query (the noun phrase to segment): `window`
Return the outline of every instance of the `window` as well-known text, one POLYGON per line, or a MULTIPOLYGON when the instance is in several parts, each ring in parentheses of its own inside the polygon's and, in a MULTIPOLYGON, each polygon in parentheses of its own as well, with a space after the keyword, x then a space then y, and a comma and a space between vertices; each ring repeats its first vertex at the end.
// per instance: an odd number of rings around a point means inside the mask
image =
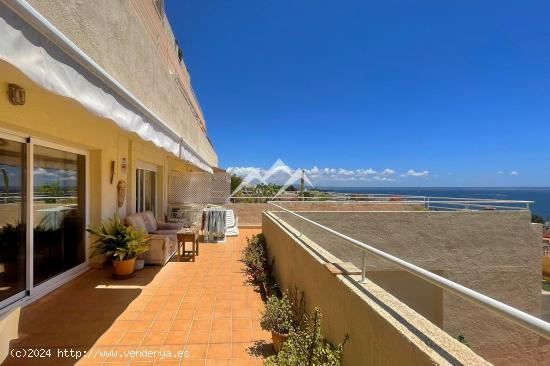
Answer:
POLYGON ((151 170, 137 168, 136 173, 136 212, 152 211, 154 215, 156 212, 156 172, 151 170))

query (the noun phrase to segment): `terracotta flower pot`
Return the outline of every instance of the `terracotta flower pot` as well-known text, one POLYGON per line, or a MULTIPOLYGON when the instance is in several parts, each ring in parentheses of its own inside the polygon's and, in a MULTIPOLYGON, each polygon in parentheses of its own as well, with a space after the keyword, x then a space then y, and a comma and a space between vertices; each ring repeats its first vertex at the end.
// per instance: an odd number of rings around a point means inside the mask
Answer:
POLYGON ((120 260, 113 261, 113 274, 117 276, 127 276, 133 273, 135 269, 135 264, 136 258, 131 258, 133 259, 122 260, 124 261, 118 261, 120 260))
POLYGON ((272 330, 271 332, 272 336, 273 346, 275 353, 279 353, 282 348, 284 342, 289 338, 289 334, 281 334, 277 332, 272 330))

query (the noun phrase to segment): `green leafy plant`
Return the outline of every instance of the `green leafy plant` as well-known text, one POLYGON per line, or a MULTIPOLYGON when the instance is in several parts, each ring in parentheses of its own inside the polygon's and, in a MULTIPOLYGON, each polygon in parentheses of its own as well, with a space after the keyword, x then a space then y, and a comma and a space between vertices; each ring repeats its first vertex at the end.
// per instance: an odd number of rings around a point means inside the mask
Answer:
POLYGON ((105 255, 114 260, 125 260, 134 258, 143 253, 149 251, 149 237, 145 234, 143 230, 138 231, 129 226, 127 227, 122 224, 119 217, 115 216, 114 218, 99 225, 90 225, 87 229, 88 232, 96 236, 96 238, 92 243, 93 250, 90 257, 101 255, 105 255))
POLYGON ((242 255, 242 259, 247 268, 247 272, 255 282, 259 283, 267 281, 268 278, 269 268, 267 261, 267 252, 265 239, 264 235, 260 233, 247 240, 248 244, 244 249, 242 255))
POLYGON ((315 308, 311 322, 305 321, 307 325, 303 330, 291 330, 288 340, 284 344, 281 350, 277 355, 269 357, 266 361, 265 366, 340 366, 342 361, 344 346, 348 339, 347 335, 341 345, 333 346, 322 337, 321 328, 321 323, 322 315, 319 308, 315 308))
POLYGON ((288 297, 287 292, 280 298, 274 295, 269 298, 260 322, 262 329, 269 331, 274 331, 280 334, 288 334, 293 328, 293 318, 292 305, 288 297))

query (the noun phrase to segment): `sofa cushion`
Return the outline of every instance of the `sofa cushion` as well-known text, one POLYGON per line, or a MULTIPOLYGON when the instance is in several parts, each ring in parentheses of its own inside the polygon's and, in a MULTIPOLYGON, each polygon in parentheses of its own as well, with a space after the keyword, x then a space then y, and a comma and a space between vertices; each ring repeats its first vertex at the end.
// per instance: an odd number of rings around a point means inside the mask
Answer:
POLYGON ((157 221, 154 216, 154 214, 150 211, 146 211, 142 213, 142 217, 145 223, 148 232, 153 232, 157 230, 157 221))
POLYGON ((136 230, 144 230, 145 232, 149 232, 147 229, 145 222, 141 214, 134 214, 125 217, 125 225, 130 226, 131 226, 136 230))
POLYGON ((151 232, 151 234, 165 236, 165 237, 169 237, 172 241, 177 241, 177 230, 157 230, 153 232, 151 232))

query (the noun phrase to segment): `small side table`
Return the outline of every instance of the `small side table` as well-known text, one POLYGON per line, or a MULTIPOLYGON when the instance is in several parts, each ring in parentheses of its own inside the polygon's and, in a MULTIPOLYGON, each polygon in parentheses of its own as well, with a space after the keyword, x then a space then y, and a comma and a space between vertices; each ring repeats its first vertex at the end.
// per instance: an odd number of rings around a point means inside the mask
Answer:
POLYGON ((199 232, 198 228, 190 227, 192 228, 186 228, 180 229, 177 233, 178 249, 178 253, 185 257, 189 253, 193 261, 195 261, 195 256, 199 256, 199 232), (192 246, 190 251, 185 251, 185 246, 186 242, 191 242, 192 246))

